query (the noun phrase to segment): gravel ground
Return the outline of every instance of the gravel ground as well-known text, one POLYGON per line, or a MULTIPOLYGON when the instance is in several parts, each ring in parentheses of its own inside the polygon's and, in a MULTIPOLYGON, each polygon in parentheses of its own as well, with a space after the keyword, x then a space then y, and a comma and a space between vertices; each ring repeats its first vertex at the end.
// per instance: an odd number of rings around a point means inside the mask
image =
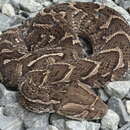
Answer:
MULTIPOLYGON (((98 92, 103 101, 108 103, 109 109, 105 116, 104 116, 102 120, 90 121, 84 120, 82 121, 70 120, 64 117, 60 116, 56 114, 51 114, 47 113, 43 114, 37 114, 30 112, 29 112, 20 106, 18 102, 17 97, 19 96, 18 92, 6 90, 8 89, 2 84, 0 84, 0 130, 130 130, 130 70, 129 70, 124 77, 124 81, 118 81, 112 82, 107 85, 106 86, 105 90, 99 89, 99 91, 98 92)), ((104 3, 104 4, 109 6, 120 12, 128 22, 130 25, 130 0, 74 0, 0 0, 0 35, 4 31, 15 26, 19 26, 25 20, 35 16, 39 10, 40 10, 46 7, 55 3, 60 3, 70 1, 79 1, 104 3)))

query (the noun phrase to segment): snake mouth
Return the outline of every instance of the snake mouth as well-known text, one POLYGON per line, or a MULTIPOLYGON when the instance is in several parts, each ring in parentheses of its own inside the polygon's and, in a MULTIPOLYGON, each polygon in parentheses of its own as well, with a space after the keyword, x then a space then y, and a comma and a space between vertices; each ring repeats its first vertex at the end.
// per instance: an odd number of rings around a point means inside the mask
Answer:
POLYGON ((79 39, 82 44, 82 48, 85 53, 85 56, 91 56, 93 53, 93 49, 91 40, 87 37, 85 37, 79 36, 79 39))

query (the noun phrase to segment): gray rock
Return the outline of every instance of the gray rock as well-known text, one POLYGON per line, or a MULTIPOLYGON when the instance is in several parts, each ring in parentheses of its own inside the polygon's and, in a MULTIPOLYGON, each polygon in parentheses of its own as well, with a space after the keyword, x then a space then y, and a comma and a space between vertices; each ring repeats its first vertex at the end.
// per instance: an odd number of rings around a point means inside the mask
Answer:
POLYGON ((0 9, 2 9, 3 5, 9 2, 11 0, 0 0, 0 9))
POLYGON ((69 0, 71 1, 75 1, 86 2, 93 2, 93 0, 69 0))
POLYGON ((58 128, 60 130, 66 130, 65 125, 65 119, 61 116, 57 114, 53 113, 55 114, 51 114, 50 119, 50 123, 54 126, 58 128))
POLYGON ((119 117, 115 112, 109 109, 105 116, 102 118, 101 123, 101 129, 104 130, 117 130, 120 118, 119 117))
POLYGON ((4 95, 0 100, 0 104, 1 106, 5 106, 9 104, 13 104, 17 102, 18 102, 17 99, 17 92, 10 91, 4 95))
POLYGON ((5 95, 6 91, 6 89, 4 85, 0 83, 0 99, 5 95))
POLYGON ((47 129, 43 129, 43 127, 39 127, 35 128, 29 128, 25 130, 48 130, 48 127, 47 129))
POLYGON ((105 88, 106 93, 107 93, 111 96, 115 96, 122 99, 123 98, 127 95, 130 89, 130 81, 113 81, 115 82, 110 82, 105 88))
POLYGON ((7 3, 8 4, 4 4, 2 8, 2 13, 8 16, 15 16, 15 11, 12 5, 7 3))
POLYGON ((124 125, 125 123, 126 125, 126 122, 130 121, 130 117, 128 115, 126 111, 126 109, 122 101, 120 101, 122 100, 116 97, 111 97, 108 102, 108 104, 109 108, 116 112, 120 117, 120 126, 124 125))
POLYGON ((14 103, 16 104, 9 104, 5 106, 3 110, 3 114, 8 117, 20 117, 18 118, 23 119, 24 118, 25 110, 26 109, 22 109, 24 108, 20 106, 19 103, 14 103))
POLYGON ((20 9, 20 1, 22 0, 10 0, 10 2, 16 9, 20 9))
POLYGON ((22 122, 19 118, 13 117, 8 117, 1 115, 0 116, 0 130, 23 130, 23 127, 22 122))
POLYGON ((0 117, 2 115, 3 117, 3 107, 0 107, 0 117))
POLYGON ((123 7, 126 9, 130 8, 130 1, 128 0, 127 0, 123 2, 123 7))
POLYGON ((52 5, 52 2, 50 1, 44 1, 42 5, 44 5, 46 7, 52 5))
POLYGON ((11 27, 9 28, 12 28, 20 25, 22 25, 20 24, 26 20, 24 17, 16 15, 14 18, 13 16, 11 22, 10 20, 10 25, 11 27))
POLYGON ((70 0, 53 0, 54 3, 59 3, 68 2, 70 0))
POLYGON ((65 130, 65 120, 63 119, 55 119, 57 120, 52 120, 52 125, 56 127, 60 130, 65 130))
POLYGON ((26 129, 33 128, 42 128, 46 130, 46 129, 48 126, 48 122, 49 114, 48 113, 44 114, 38 114, 30 112, 27 112, 24 117, 24 121, 23 119, 24 123, 24 125, 26 129))
POLYGON ((98 92, 99 95, 102 100, 106 102, 109 98, 108 96, 103 89, 99 89, 98 92))
POLYGON ((10 21, 13 20, 9 17, 0 13, 0 31, 3 31, 9 28, 10 26, 10 21))
POLYGON ((66 126, 67 130, 99 130, 100 128, 100 124, 99 123, 89 122, 85 121, 87 120, 80 121, 68 120, 70 121, 66 121, 66 126))
POLYGON ((62 130, 64 129, 59 129, 52 125, 49 125, 48 130, 62 130))
POLYGON ((36 2, 33 0, 20 0, 20 3, 19 4, 23 10, 31 12, 36 12, 42 9, 42 5, 40 3, 36 2))
POLYGON ((130 123, 125 124, 123 127, 122 127, 119 129, 117 130, 130 130, 130 123))
POLYGON ((70 121, 66 121, 66 126, 67 130, 86 130, 86 121, 80 121, 68 120, 70 121))
POLYGON ((126 108, 129 115, 130 113, 130 100, 126 100, 126 108))
POLYGON ((88 122, 86 121, 87 126, 86 124, 86 130, 99 130, 100 128, 100 123, 90 122, 88 122))

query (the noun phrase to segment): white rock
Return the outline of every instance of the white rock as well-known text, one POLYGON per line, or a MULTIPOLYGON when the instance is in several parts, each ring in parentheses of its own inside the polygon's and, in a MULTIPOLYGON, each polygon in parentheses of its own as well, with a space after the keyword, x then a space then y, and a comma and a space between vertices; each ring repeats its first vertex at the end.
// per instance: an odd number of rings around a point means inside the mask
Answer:
POLYGON ((58 130, 58 128, 54 127, 56 126, 50 125, 49 126, 48 130, 58 130))
POLYGON ((117 130, 118 128, 119 121, 120 119, 118 115, 113 111, 109 109, 105 116, 102 118, 101 122, 101 126, 102 130, 117 130))
POLYGON ((66 126, 67 130, 99 130, 100 128, 100 124, 99 123, 89 122, 85 120, 81 121, 77 121, 71 120, 70 121, 66 121, 66 126))
POLYGON ((126 103, 126 108, 128 113, 130 114, 130 100, 127 100, 126 103))
POLYGON ((73 121, 69 120, 71 121, 66 121, 66 124, 67 130, 86 130, 86 121, 80 121, 82 122, 78 121, 75 121, 71 120, 73 121))
POLYGON ((122 99, 123 98, 127 95, 130 89, 130 81, 113 81, 115 82, 110 82, 105 88, 106 93, 110 95, 111 96, 115 96, 122 99))
POLYGON ((18 118, 12 117, 8 117, 1 115, 0 116, 0 130, 21 130, 23 126, 21 125, 23 124, 21 120, 18 118))
POLYGON ((48 1, 44 1, 46 2, 43 2, 43 5, 47 7, 48 6, 52 5, 52 2, 48 1))
POLYGON ((33 0, 20 0, 20 3, 19 3, 22 8, 26 11, 32 12, 36 12, 42 9, 42 5, 40 3, 36 2, 33 0))
POLYGON ((2 8, 2 13, 8 16, 15 16, 15 11, 12 5, 7 3, 8 4, 4 4, 2 8))

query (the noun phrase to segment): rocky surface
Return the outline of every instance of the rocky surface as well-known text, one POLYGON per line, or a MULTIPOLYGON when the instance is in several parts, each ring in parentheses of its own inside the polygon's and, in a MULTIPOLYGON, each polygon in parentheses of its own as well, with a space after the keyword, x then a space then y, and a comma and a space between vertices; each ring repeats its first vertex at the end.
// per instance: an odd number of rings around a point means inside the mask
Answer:
MULTIPOLYGON (((90 121, 85 120, 81 121, 71 120, 67 118, 60 116, 56 114, 51 114, 47 113, 41 114, 36 114, 28 111, 23 108, 18 102, 19 97, 19 93, 16 91, 9 91, 4 85, 0 84, 0 130, 130 130, 130 74, 130 69, 123 78, 128 81, 122 81, 112 82, 107 85, 106 86, 105 91, 102 89, 98 89, 98 93, 102 100, 108 103, 109 109, 108 113, 106 114, 102 120, 90 121)), ((74 0, 0 0, 0 35, 4 31, 15 26, 19 26, 24 21, 27 19, 35 16, 39 10, 56 3, 69 2, 67 1, 97 2, 101 4, 104 4, 109 6, 120 12, 126 19, 130 24, 130 0, 74 0)))

